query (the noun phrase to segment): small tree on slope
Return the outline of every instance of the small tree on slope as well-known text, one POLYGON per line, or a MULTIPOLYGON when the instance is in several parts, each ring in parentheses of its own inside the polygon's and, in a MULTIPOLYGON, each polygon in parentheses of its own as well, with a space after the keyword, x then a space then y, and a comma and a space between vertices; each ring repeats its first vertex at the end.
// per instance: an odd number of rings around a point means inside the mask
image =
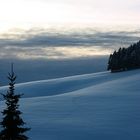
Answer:
POLYGON ((31 128, 26 128, 22 127, 25 123, 20 116, 23 113, 17 108, 19 108, 19 104, 18 103, 21 96, 21 94, 16 94, 15 96, 14 90, 15 92, 15 88, 14 88, 16 77, 13 71, 13 65, 12 63, 11 69, 11 73, 9 73, 8 78, 10 82, 9 83, 9 89, 6 94, 2 94, 4 99, 5 99, 6 109, 4 109, 2 113, 3 117, 3 119, 1 123, 0 124, 1 125, 3 129, 0 133, 0 140, 26 140, 29 138, 23 134, 31 128))

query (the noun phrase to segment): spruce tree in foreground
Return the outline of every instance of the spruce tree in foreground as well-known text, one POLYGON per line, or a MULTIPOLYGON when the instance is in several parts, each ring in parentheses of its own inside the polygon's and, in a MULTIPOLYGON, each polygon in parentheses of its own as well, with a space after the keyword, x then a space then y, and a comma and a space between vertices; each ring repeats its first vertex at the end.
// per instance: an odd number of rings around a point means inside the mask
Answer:
POLYGON ((14 88, 16 77, 13 71, 13 64, 11 67, 11 73, 8 74, 8 78, 10 82, 9 83, 9 89, 6 94, 2 94, 3 98, 5 99, 6 109, 4 109, 2 113, 3 117, 3 119, 1 123, 0 124, 3 129, 0 133, 0 140, 27 140, 28 138, 24 133, 30 129, 22 127, 25 123, 20 116, 23 113, 18 109, 19 107, 19 99, 21 96, 21 94, 15 94, 15 88, 14 88))

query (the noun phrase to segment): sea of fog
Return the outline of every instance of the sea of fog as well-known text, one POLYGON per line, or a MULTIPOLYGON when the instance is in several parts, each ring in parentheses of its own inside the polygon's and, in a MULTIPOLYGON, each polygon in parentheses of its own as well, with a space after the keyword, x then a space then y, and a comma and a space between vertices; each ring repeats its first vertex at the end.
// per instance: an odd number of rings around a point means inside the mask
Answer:
MULTIPOLYGON (((14 62, 14 66, 15 72, 17 76, 17 83, 25 82, 29 81, 40 80, 56 78, 68 76, 77 75, 81 74, 92 73, 101 71, 105 71, 107 67, 107 64, 108 56, 99 56, 101 57, 85 58, 66 59, 60 60, 52 60, 50 59, 46 60, 42 59, 34 60, 12 60, 14 62)), ((0 62, 0 86, 7 85, 8 82, 7 75, 10 70, 10 68, 11 60, 8 59, 1 59, 0 62)))

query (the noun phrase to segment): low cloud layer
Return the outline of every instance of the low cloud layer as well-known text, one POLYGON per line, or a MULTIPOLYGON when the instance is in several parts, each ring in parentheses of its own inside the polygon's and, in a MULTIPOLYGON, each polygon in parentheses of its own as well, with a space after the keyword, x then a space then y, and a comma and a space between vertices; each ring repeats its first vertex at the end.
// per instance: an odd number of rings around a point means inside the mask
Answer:
POLYGON ((118 49, 120 47, 126 47, 133 43, 138 41, 140 38, 140 29, 129 30, 109 31, 96 30, 91 28, 85 28, 85 29, 74 31, 76 30, 70 30, 66 31, 60 30, 61 31, 42 29, 34 29, 26 31, 21 31, 21 30, 10 33, 12 32, 10 32, 3 34, 0 35, 0 58, 8 57, 11 58, 29 59, 31 58, 35 59, 36 58, 53 58, 57 59, 62 58, 67 58, 80 57, 84 56, 85 57, 97 55, 106 55, 113 51, 114 49, 118 49))

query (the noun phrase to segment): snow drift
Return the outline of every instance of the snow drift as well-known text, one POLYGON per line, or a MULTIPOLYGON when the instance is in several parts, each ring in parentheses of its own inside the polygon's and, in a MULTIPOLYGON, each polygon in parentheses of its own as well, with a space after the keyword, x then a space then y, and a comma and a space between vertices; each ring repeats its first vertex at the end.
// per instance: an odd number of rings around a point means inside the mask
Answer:
MULTIPOLYGON (((140 134, 140 95, 139 90, 140 92, 140 70, 135 70, 133 71, 124 72, 118 73, 113 73, 105 72, 82 75, 61 78, 49 80, 30 82, 16 85, 16 92, 24 93, 24 97, 21 101, 20 109, 24 112, 23 116, 25 121, 27 122, 28 126, 32 128, 28 134, 31 140, 93 140, 91 139, 98 140, 140 140, 140 134)), ((1 87, 0 91, 3 92, 5 91, 7 87, 1 87)), ((4 105, 2 100, 0 103, 2 109, 4 105)))

